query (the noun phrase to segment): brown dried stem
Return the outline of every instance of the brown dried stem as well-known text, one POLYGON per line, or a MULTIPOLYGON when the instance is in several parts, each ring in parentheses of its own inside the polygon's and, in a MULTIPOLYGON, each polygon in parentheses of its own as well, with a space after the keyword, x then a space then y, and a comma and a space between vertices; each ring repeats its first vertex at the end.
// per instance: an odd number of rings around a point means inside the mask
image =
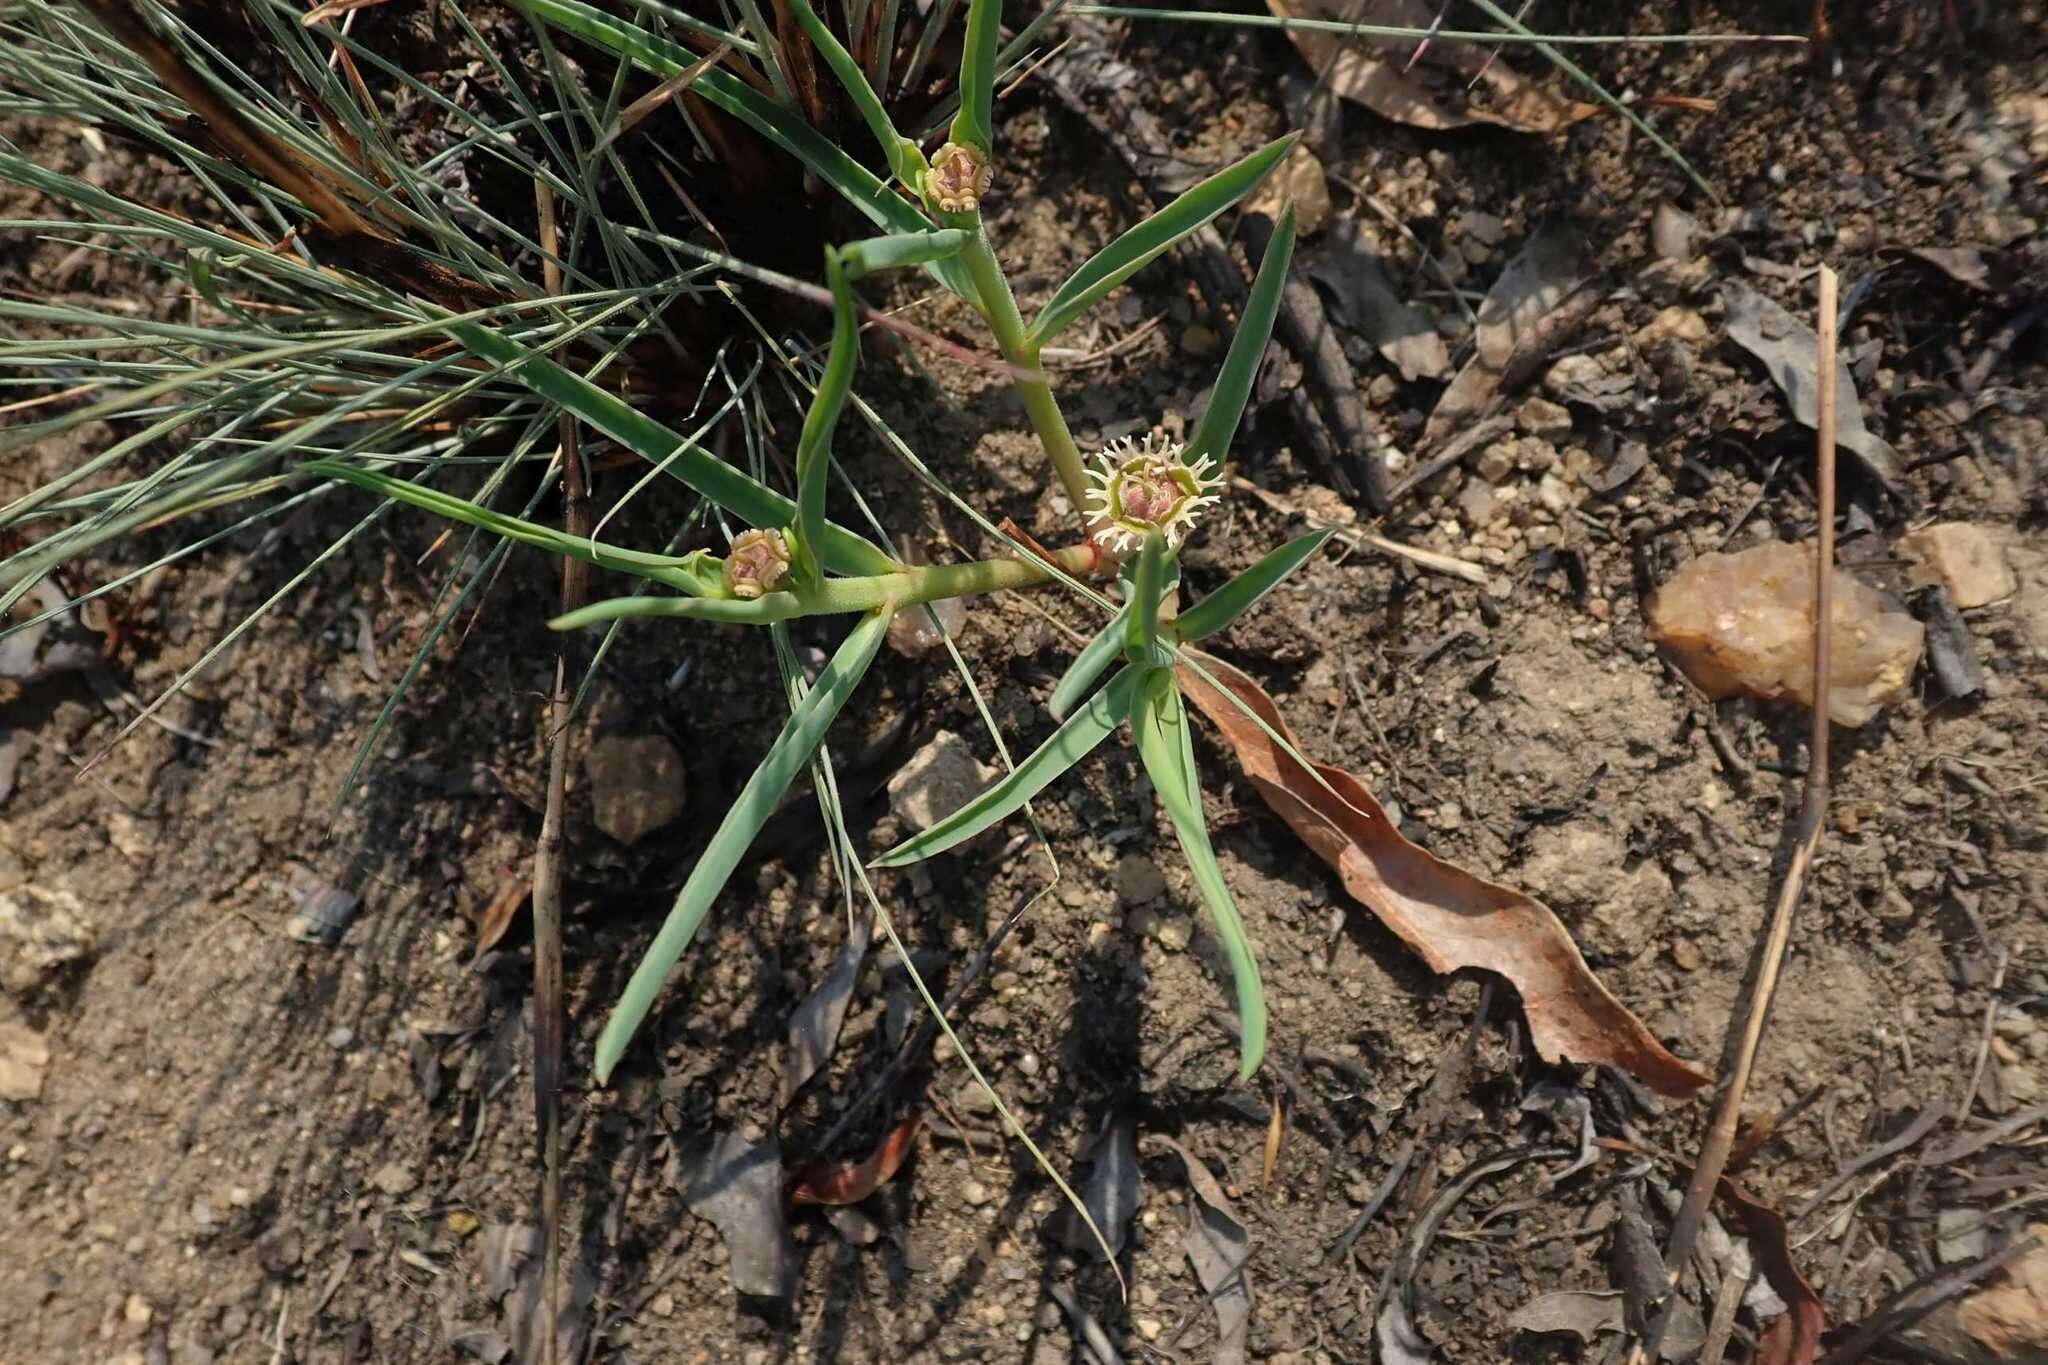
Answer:
POLYGON ((1697 1242, 1708 1205, 1728 1164, 1745 1097, 1788 945, 1794 915, 1811 872, 1825 820, 1828 782, 1837 415, 1837 275, 1824 265, 1819 270, 1818 339, 1819 410, 1817 428, 1818 500, 1818 544, 1814 606, 1814 692, 1810 752, 1794 850, 1764 939, 1756 981, 1739 1024, 1739 1042, 1667 1247, 1665 1259, 1672 1289, 1639 1354, 1653 1360, 1677 1302, 1676 1284, 1697 1242))
MULTIPOLYGON (((549 768, 542 830, 535 850, 532 899, 534 934, 534 1049, 535 1117, 543 1149, 542 1223, 544 1240, 543 1299, 543 1365, 557 1365, 560 1294, 561 1087, 565 1009, 563 994, 561 890, 563 877, 563 819, 570 734, 567 652, 558 652, 554 685, 547 709, 550 740, 549 768)), ((559 416, 558 435, 567 533, 573 537, 591 535, 588 499, 574 418, 565 411, 559 416)), ((545 289, 551 295, 561 293, 560 242, 553 194, 544 183, 535 182, 545 289)), ((590 566, 580 559, 564 558, 562 570, 562 611, 579 608, 586 600, 590 566)))

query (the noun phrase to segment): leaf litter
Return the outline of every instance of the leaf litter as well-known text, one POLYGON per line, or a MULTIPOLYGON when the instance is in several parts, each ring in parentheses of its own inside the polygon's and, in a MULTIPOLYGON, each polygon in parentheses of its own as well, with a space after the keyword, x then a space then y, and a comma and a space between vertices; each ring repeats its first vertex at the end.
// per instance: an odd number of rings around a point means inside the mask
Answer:
POLYGON ((922 1115, 914 1115, 892 1128, 868 1156, 857 1163, 817 1163, 799 1173, 790 1197, 793 1204, 842 1206, 859 1203, 892 1178, 914 1150, 914 1141, 922 1123, 922 1115))
MULTIPOLYGON (((1817 429, 1819 417, 1818 337, 1804 321, 1741 281, 1729 280, 1724 286, 1727 336, 1761 363, 1786 400, 1794 417, 1806 428, 1817 429)), ((1906 485, 1903 467, 1895 448, 1867 428, 1846 358, 1836 358, 1837 446, 1852 453, 1893 498, 1909 508, 1917 502, 1906 485)))
POLYGON ((1559 225, 1535 231, 1493 284, 1477 311, 1473 355, 1441 394, 1425 425, 1424 444, 1433 445, 1490 413, 1500 400, 1534 375, 1535 369, 1575 333, 1605 297, 1603 278, 1587 261, 1579 238, 1559 225))
POLYGON ((683 1182, 685 1203, 691 1212, 715 1225, 727 1249, 732 1283, 741 1296, 786 1301, 794 1292, 795 1254, 788 1223, 780 1146, 773 1136, 758 1144, 749 1142, 737 1129, 727 1128, 691 1165, 683 1182))
MULTIPOLYGON (((1094 1145, 1088 1177, 1082 1188, 1082 1201, 1088 1215, 1107 1243, 1112 1256, 1120 1255, 1128 1238, 1129 1225, 1140 1204, 1141 1188, 1134 1120, 1126 1116, 1110 1119, 1094 1145)), ((1092 1232, 1070 1207, 1062 1207, 1053 1218, 1050 1229, 1056 1241, 1070 1251, 1100 1257, 1102 1249, 1092 1232)))
POLYGON ((1254 680, 1220 659, 1188 649, 1187 654, 1264 722, 1272 734, 1244 714, 1229 696, 1185 664, 1177 670, 1183 691, 1221 732, 1262 797, 1315 853, 1337 871, 1347 890, 1440 974, 1474 966, 1505 976, 1520 994, 1534 1045, 1546 1061, 1608 1064, 1620 1068, 1666 1096, 1686 1098, 1710 1079, 1705 1073, 1670 1053, 1595 977, 1555 913, 1526 894, 1487 881, 1420 848, 1401 835, 1363 783, 1345 771, 1317 761, 1305 768, 1273 738, 1301 750, 1274 702, 1254 680))
MULTIPOLYGON (((1417 55, 1412 41, 1351 38, 1338 33, 1290 28, 1287 36, 1306 61, 1339 96, 1392 121, 1425 130, 1442 131, 1484 124, 1535 134, 1556 133, 1598 112, 1600 106, 1568 99, 1471 43, 1429 43, 1417 55), (1442 88, 1416 74, 1417 67, 1442 78, 1442 88), (1472 99, 1472 92, 1483 86, 1484 102, 1472 99)), ((1437 17, 1438 5, 1420 0, 1266 0, 1274 16, 1427 29, 1437 17)))
POLYGON ((1246 1267, 1252 1250, 1249 1231, 1237 1216, 1225 1192, 1205 1164, 1174 1139, 1161 1135, 1156 1140, 1180 1156, 1190 1181, 1189 1224, 1182 1247, 1217 1315, 1218 1340, 1213 1359, 1216 1365, 1244 1365, 1254 1293, 1246 1267))
POLYGON ((854 915, 843 946, 824 978, 791 1014, 788 1024, 788 1050, 781 1090, 781 1104, 785 1108, 825 1064, 836 1046, 859 973, 872 939, 873 919, 871 911, 854 915))

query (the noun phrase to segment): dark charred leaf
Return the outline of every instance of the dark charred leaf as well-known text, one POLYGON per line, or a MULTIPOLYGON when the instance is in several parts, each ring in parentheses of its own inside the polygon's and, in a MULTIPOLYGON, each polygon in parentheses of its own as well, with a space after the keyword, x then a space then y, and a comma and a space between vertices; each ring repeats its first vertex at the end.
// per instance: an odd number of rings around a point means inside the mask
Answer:
MULTIPOLYGON (((1126 1117, 1111 1121, 1095 1145, 1090 1171, 1083 1192, 1083 1205, 1114 1255, 1120 1255, 1126 1241, 1129 1223, 1140 1203, 1140 1184, 1134 1122, 1126 1117)), ((1099 1257, 1102 1249, 1093 1235, 1071 1208, 1062 1208, 1053 1220, 1053 1235, 1067 1250, 1099 1257)))
POLYGON ((1578 1143, 1578 1155, 1574 1162, 1555 1178, 1561 1180, 1594 1164, 1598 1158, 1592 1100, 1585 1092, 1550 1079, 1537 1082, 1523 1099, 1521 1107, 1524 1112, 1539 1112, 1549 1115, 1557 1125, 1559 1139, 1578 1143))
POLYGON ((737 1292, 755 1298, 787 1300, 793 1291, 794 1251, 787 1222, 781 1153, 775 1138, 752 1145, 735 1129, 727 1129, 687 1168, 684 1199, 691 1212, 713 1223, 727 1247, 731 1279, 737 1292))
POLYGON ((1926 628, 1925 640, 1929 664, 1945 695, 1951 699, 1960 700, 1982 693, 1984 686, 1983 675, 1968 628, 1946 587, 1934 583, 1911 595, 1907 603, 1926 628))
MULTIPOLYGON (((1742 282, 1730 280, 1725 286, 1727 336, 1760 362, 1784 396, 1794 418, 1809 429, 1817 428, 1819 413, 1818 339, 1808 324, 1742 282)), ((1859 463, 1895 498, 1909 507, 1915 505, 1896 451, 1867 428, 1847 363, 1839 358, 1833 380, 1836 387, 1838 446, 1856 456, 1859 463)))
POLYGON ((1333 305, 1343 322, 1370 342, 1409 381, 1440 378, 1450 371, 1450 359, 1442 337, 1430 317, 1401 298, 1383 268, 1378 253, 1356 222, 1342 221, 1331 225, 1323 248, 1306 263, 1307 274, 1328 291, 1333 305))
POLYGON ((870 1155, 858 1163, 820 1163, 800 1173, 790 1198, 794 1204, 848 1205, 860 1202, 893 1177, 914 1148, 914 1140, 921 1123, 921 1116, 914 1115, 893 1128, 870 1155))
POLYGON ((1207 1166, 1180 1144, 1163 1136, 1160 1141, 1178 1154, 1184 1162, 1192 1192, 1189 1204, 1189 1228, 1183 1239, 1183 1249, 1217 1315, 1219 1339, 1214 1356, 1215 1365, 1241 1365, 1245 1360, 1253 1298, 1252 1286, 1246 1268, 1250 1252, 1250 1236, 1207 1166))
MULTIPOLYGON (((512 1344, 512 1359, 523 1365, 541 1365, 545 1358, 545 1263, 541 1230, 525 1225, 524 1259, 519 1262, 517 1281, 512 1293, 504 1300, 500 1327, 504 1337, 512 1344)), ((562 1362, 580 1361, 592 1322, 591 1308, 599 1279, 592 1254, 603 1249, 593 1239, 566 1269, 566 1283, 561 1287, 560 1314, 556 1329, 556 1360, 562 1362)))
POLYGON ((824 978, 791 1014, 788 1026, 788 1048, 780 1102, 785 1108, 829 1059, 837 1043, 856 981, 872 938, 873 922, 871 910, 856 914, 841 950, 824 978))
POLYGON ((1619 1213, 1614 1226, 1611 1247, 1611 1272, 1622 1293, 1629 1330, 1639 1336, 1646 1336, 1667 1291, 1668 1281, 1656 1234, 1642 1206, 1640 1181, 1629 1181, 1618 1192, 1619 1213))

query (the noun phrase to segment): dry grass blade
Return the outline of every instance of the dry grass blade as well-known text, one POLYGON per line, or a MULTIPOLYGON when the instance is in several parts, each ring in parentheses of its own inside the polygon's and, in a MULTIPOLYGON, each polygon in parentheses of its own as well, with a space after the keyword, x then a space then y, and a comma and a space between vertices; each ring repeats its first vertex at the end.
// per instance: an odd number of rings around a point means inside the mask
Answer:
MULTIPOLYGON (((1740 1036, 1722 1092, 1667 1246, 1665 1261, 1675 1274, 1685 1265, 1699 1236, 1708 1204, 1727 1168, 1745 1095, 1788 945, 1793 917, 1812 867, 1825 822, 1829 769, 1829 707, 1814 705, 1807 772, 1794 850, 1761 949, 1755 987, 1747 1001, 1746 1014, 1732 1030, 1740 1036)), ((1817 433, 1818 493, 1818 549, 1815 593, 1814 674, 1816 698, 1828 696, 1831 679, 1831 630, 1818 626, 1833 621, 1833 567, 1835 541, 1837 384, 1819 384, 1817 433)), ((1837 275, 1822 265, 1819 274, 1817 374, 1833 375, 1837 361, 1837 275)), ((1641 1355, 1652 1360, 1678 1298, 1673 1294, 1649 1334, 1641 1355)))
MULTIPOLYGON (((561 1089, 566 1021, 563 993, 562 932, 563 826, 572 701, 566 652, 558 652, 554 686, 548 709, 551 743, 543 826, 535 852, 532 902, 534 922, 534 1066, 536 1119, 544 1155, 543 1210, 544 1259, 543 1316, 546 1365, 556 1365, 559 1307, 561 1089)), ((567 533, 587 539, 591 534, 589 506, 574 417, 565 410, 557 420, 567 533)), ((553 194, 543 182, 535 182, 545 287, 550 294, 561 292, 560 241, 553 194)), ((591 567, 580 559, 563 558, 561 610, 574 611, 586 600, 591 567)))
POLYGON ((1437 858, 1401 836, 1362 782, 1332 765, 1297 760, 1298 745, 1271 699, 1253 680, 1220 660, 1185 649, 1203 672, 1184 664, 1178 670, 1182 690, 1223 734, 1261 795, 1319 857, 1338 871, 1348 890, 1440 973, 1474 966, 1504 975, 1520 992, 1535 1048, 1547 1059, 1610 1064, 1626 1070, 1663 1095, 1687 1097, 1707 1081, 1706 1075, 1673 1055, 1593 976, 1561 922, 1540 902, 1437 858), (1262 727, 1239 706, 1258 714, 1262 727))
POLYGON ((593 158, 601 153, 612 143, 633 129, 667 103, 689 89, 706 70, 720 62, 734 49, 729 42, 721 42, 707 55, 676 75, 663 81, 653 89, 627 105, 600 138, 592 152, 593 158))

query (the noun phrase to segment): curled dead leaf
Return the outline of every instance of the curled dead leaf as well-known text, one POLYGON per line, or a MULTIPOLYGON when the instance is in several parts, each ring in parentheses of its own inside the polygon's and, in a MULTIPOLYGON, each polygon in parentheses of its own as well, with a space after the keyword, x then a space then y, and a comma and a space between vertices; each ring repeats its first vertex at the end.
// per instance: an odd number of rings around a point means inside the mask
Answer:
MULTIPOLYGON (((1327 69, 1329 85, 1338 95, 1397 123, 1439 131, 1484 123, 1530 133, 1553 133, 1597 113, 1600 106, 1571 100, 1524 75, 1483 49, 1469 44, 1434 43, 1426 46, 1422 60, 1447 69, 1446 91, 1440 95, 1410 70, 1413 43, 1354 39, 1334 32, 1288 29, 1289 39, 1319 76, 1327 69), (1471 103, 1463 93, 1475 86, 1485 89, 1484 103, 1471 103)), ((1266 0, 1274 16, 1428 29, 1439 6, 1418 0, 1266 0)))
MULTIPOLYGON (((1593 975, 1563 926, 1546 906, 1515 890, 1489 882, 1429 853, 1402 837, 1362 782, 1327 763, 1305 768, 1209 681, 1184 664, 1177 672, 1183 693, 1217 726, 1265 801, 1343 879, 1346 889, 1441 974, 1472 966, 1500 973, 1518 989, 1536 1049, 1548 1061, 1570 1060, 1619 1066, 1665 1096, 1686 1097, 1706 1083, 1707 1075, 1669 1052, 1593 975)), ((1298 744, 1272 700, 1255 681, 1222 660, 1189 649, 1188 655, 1299 752, 1298 744)))
POLYGON ((1825 1318, 1822 1302, 1792 1260, 1786 1219, 1779 1211, 1751 1198, 1738 1184, 1724 1176, 1717 1182, 1717 1197, 1733 1212, 1769 1285, 1788 1306, 1787 1313, 1771 1322, 1764 1331, 1757 1358, 1761 1365, 1812 1365, 1818 1354, 1825 1318))
POLYGON ((894 1176, 909 1154, 922 1117, 914 1115, 890 1131, 872 1153, 859 1163, 817 1163, 800 1173, 791 1195, 792 1203, 835 1206, 859 1203, 894 1176))

